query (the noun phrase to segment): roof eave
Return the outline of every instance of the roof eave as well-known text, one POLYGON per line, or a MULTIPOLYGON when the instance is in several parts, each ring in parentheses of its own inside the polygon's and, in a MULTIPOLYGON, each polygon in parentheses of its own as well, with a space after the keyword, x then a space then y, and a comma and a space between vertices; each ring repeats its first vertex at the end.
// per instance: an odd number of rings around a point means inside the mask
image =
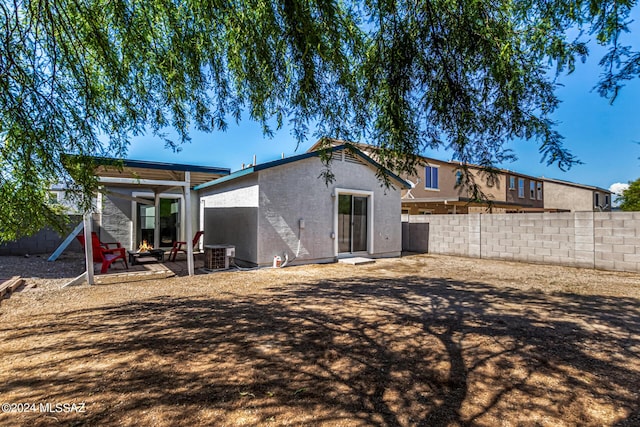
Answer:
MULTIPOLYGON (((322 150, 319 151, 309 152, 283 159, 280 159, 253 166, 230 174, 224 177, 207 182, 194 187, 194 190, 199 190, 224 183, 250 174, 256 172, 274 167, 280 166, 306 159, 320 156, 322 150)), ((390 171, 386 169, 350 143, 344 144, 327 148, 326 152, 333 152, 345 149, 348 149, 357 155, 363 160, 367 162, 372 166, 383 171, 400 185, 404 189, 410 189, 411 187, 408 183, 390 171)))
POLYGON ((234 180, 243 176, 246 176, 254 172, 255 172, 255 167, 249 167, 235 172, 228 175, 193 187, 193 190, 197 191, 203 189, 217 185, 221 184, 228 181, 234 180))

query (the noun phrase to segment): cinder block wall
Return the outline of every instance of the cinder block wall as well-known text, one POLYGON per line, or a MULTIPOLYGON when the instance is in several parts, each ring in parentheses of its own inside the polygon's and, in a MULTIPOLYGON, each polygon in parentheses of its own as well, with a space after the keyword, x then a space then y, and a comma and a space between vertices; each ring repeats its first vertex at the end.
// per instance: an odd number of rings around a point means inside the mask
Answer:
POLYGON ((409 218, 413 222, 429 222, 429 252, 473 257, 565 265, 619 271, 640 272, 640 212, 609 212, 605 213, 583 212, 568 213, 548 213, 483 215, 479 214, 457 215, 431 215, 409 218))
POLYGON ((640 212, 609 212, 607 213, 595 213, 594 218, 594 237, 595 267, 600 269, 636 272, 640 272, 640 212))
MULTIPOLYGON (((76 225, 83 219, 78 215, 71 215, 69 218, 69 229, 62 235, 48 227, 41 230, 32 236, 22 238, 14 242, 0 244, 0 256, 9 255, 14 255, 19 256, 29 254, 52 254, 76 225)), ((70 252, 82 252, 82 246, 74 239, 66 250, 70 252)))

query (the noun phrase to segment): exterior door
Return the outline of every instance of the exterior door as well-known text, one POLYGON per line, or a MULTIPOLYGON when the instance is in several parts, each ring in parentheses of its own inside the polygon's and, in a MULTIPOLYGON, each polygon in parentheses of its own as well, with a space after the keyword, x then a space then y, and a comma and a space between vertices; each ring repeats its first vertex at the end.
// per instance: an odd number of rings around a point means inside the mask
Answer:
POLYGON ((365 196, 356 196, 345 194, 340 194, 338 202, 338 249, 340 253, 366 252, 368 248, 367 240, 368 220, 367 216, 368 206, 368 198, 365 196))
POLYGON ((133 246, 135 251, 142 243, 144 240, 155 248, 156 246, 154 240, 155 218, 155 206, 138 203, 136 203, 137 207, 137 222, 136 239, 133 246))
POLYGON ((159 205, 160 242, 155 242, 155 227, 156 221, 155 216, 157 211, 155 206, 136 203, 137 207, 137 218, 136 241, 133 248, 137 248, 144 240, 155 248, 164 247, 171 247, 174 241, 179 240, 180 230, 180 220, 181 216, 180 207, 180 199, 176 198, 160 198, 159 205))
POLYGON ((180 199, 168 199, 160 198, 160 247, 172 247, 174 241, 179 241, 180 221, 180 199))

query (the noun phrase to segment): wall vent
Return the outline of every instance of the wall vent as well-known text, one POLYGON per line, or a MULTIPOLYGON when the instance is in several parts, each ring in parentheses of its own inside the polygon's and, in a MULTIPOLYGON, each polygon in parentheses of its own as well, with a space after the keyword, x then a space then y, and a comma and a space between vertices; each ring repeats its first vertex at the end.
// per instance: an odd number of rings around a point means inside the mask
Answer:
POLYGON ((343 157, 345 162, 353 163, 358 164, 363 164, 360 158, 356 155, 347 150, 343 150, 343 157))

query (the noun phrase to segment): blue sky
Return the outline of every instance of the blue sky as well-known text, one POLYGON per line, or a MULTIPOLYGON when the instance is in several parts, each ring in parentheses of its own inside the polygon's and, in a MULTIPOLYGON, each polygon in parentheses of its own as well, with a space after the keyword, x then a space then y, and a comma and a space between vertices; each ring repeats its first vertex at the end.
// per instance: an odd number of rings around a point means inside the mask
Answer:
MULTIPOLYGON (((625 86, 613 105, 603 98, 593 89, 597 82, 601 71, 597 63, 605 51, 597 46, 591 46, 591 53, 585 64, 578 62, 574 74, 560 76, 558 82, 562 84, 557 93, 562 102, 552 118, 559 123, 557 129, 565 137, 564 144, 583 163, 563 172, 556 165, 548 166, 543 163, 535 141, 515 141, 509 144, 518 158, 516 162, 501 164, 504 168, 535 176, 541 176, 608 188, 615 183, 624 183, 640 178, 640 121, 638 117, 640 101, 640 79, 633 80, 625 86)), ((128 152, 128 158, 133 159, 225 167, 235 171, 244 163, 249 165, 256 154, 258 164, 280 158, 282 154, 289 156, 305 152, 316 140, 312 138, 298 146, 287 128, 276 132, 273 138, 263 136, 259 125, 247 119, 237 124, 231 123, 227 131, 209 134, 196 132, 191 134, 192 142, 182 146, 182 151, 175 153, 171 150, 163 148, 163 142, 151 135, 134 138, 128 152)), ((447 160, 452 156, 444 150, 431 150, 422 153, 427 156, 447 160)))

